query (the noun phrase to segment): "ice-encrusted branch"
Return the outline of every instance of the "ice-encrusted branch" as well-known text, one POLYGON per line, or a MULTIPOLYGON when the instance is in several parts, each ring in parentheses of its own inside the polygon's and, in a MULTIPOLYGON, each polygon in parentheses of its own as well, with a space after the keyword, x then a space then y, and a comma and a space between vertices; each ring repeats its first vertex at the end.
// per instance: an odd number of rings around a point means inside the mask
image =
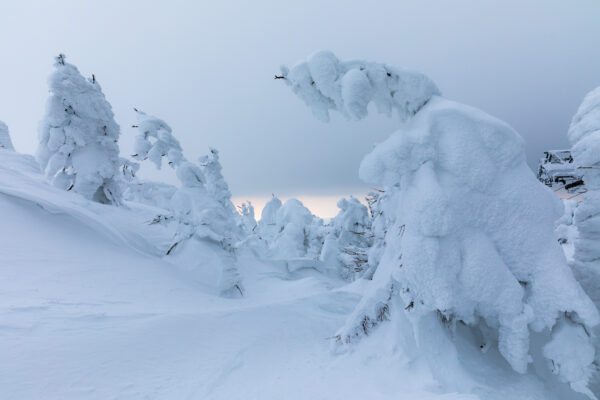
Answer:
POLYGON ((340 61, 331 51, 319 51, 308 58, 308 60, 297 64, 292 69, 282 66, 280 75, 276 75, 275 79, 281 79, 292 88, 293 92, 304 101, 318 120, 329 121, 329 110, 337 111, 347 118, 358 120, 366 117, 368 105, 373 102, 379 112, 390 115, 394 109, 403 120, 415 114, 428 102, 431 97, 441 94, 435 83, 422 73, 378 63, 363 61, 340 61))

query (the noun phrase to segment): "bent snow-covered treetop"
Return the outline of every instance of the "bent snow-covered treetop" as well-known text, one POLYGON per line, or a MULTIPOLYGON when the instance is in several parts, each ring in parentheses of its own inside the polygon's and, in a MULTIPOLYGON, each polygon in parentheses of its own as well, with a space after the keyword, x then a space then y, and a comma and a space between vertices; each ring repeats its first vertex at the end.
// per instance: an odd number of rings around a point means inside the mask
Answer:
POLYGON ((317 119, 329 121, 329 110, 338 111, 347 118, 359 120, 366 116, 369 103, 373 102, 379 112, 390 115, 394 109, 402 119, 412 116, 428 102, 431 97, 441 93, 434 82, 422 73, 378 63, 362 61, 353 61, 341 62, 331 51, 320 51, 310 56, 306 62, 299 63, 289 70, 286 66, 281 67, 282 75, 275 78, 282 79, 292 88, 293 92, 305 102, 317 119))

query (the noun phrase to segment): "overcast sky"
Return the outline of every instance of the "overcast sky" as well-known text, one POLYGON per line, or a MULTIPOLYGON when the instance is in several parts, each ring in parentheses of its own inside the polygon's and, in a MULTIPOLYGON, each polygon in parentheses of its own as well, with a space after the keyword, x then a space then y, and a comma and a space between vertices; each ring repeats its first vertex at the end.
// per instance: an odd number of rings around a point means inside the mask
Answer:
MULTIPOLYGON (((225 176, 236 199, 247 197, 259 200, 271 194, 328 199, 326 214, 332 212, 335 197, 364 191, 368 188, 357 179, 359 162, 375 143, 382 141, 397 127, 397 120, 373 114, 361 122, 346 122, 336 114, 328 124, 317 121, 283 83, 272 80, 281 63, 291 65, 319 49, 332 49, 340 59, 362 58, 423 71, 437 83, 445 96, 482 109, 508 122, 526 139, 529 164, 535 166, 542 150, 567 147, 566 129, 584 94, 600 84, 600 2, 596 1, 422 1, 188 1, 2 1, 0 7, 0 39, 2 54, 0 81, 0 119, 7 123, 18 151, 33 153, 36 147, 37 124, 43 113, 47 90, 46 81, 56 54, 61 52, 86 75, 96 74, 122 128, 121 153, 130 155, 135 131, 130 126, 134 120, 133 106, 166 120, 182 143, 187 158, 195 159, 213 146, 220 150, 225 176)), ((157 173, 149 167, 142 172, 146 177, 172 179, 169 173, 157 173)))

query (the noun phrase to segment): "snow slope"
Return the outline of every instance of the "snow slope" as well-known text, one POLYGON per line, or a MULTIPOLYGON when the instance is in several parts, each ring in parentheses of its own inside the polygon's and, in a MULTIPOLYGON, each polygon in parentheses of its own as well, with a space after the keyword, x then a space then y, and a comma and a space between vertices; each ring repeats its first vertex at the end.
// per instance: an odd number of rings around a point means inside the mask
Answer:
MULTIPOLYGON (((484 356, 497 362, 483 365, 478 349, 462 348, 461 355, 465 371, 456 371, 454 387, 436 381, 420 358, 412 359, 396 349, 391 336, 398 330, 382 330, 367 338, 356 351, 340 355, 329 353, 331 338, 357 304, 364 282, 360 280, 348 286, 309 270, 288 271, 285 262, 267 262, 240 255, 240 265, 247 296, 238 300, 217 297, 220 254, 211 243, 198 242, 199 268, 186 271, 162 257, 173 233, 163 226, 146 224, 159 210, 131 203, 121 208, 90 202, 77 194, 61 191, 44 183, 34 158, 0 149, 0 350, 0 399, 354 399, 560 399, 559 395, 528 375, 518 375, 492 350, 484 356)), ((432 352, 443 352, 443 340, 432 352)))

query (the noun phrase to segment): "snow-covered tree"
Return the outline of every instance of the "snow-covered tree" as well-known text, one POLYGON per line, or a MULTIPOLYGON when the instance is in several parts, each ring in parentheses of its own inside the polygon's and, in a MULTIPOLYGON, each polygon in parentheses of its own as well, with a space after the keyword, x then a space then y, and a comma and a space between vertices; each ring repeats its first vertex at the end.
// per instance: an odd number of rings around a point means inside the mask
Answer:
POLYGON ((222 171, 222 167, 219 161, 219 155, 218 150, 214 148, 210 148, 210 152, 209 154, 199 158, 199 162, 202 167, 203 172, 206 179, 206 186, 208 191, 212 193, 215 198, 226 208, 235 213, 235 208, 231 201, 231 193, 227 184, 221 172, 222 171))
POLYGON ((327 269, 347 279, 354 279, 363 275, 368 268, 368 250, 372 242, 372 236, 370 230, 370 218, 367 208, 356 199, 352 197, 348 199, 340 199, 337 204, 340 209, 339 214, 329 223, 330 229, 325 237, 323 246, 319 257, 327 269))
POLYGON ((155 164, 159 170, 162 165, 162 158, 167 157, 169 165, 176 168, 184 159, 181 147, 178 140, 173 136, 171 127, 162 120, 149 115, 138 109, 134 109, 137 115, 138 124, 136 126, 139 132, 135 139, 134 149, 135 153, 132 157, 138 160, 143 160, 148 159, 155 164))
MULTIPOLYGON (((317 258, 322 244, 322 235, 320 231, 323 225, 322 220, 314 216, 299 200, 293 198, 288 200, 276 210, 274 223, 276 232, 269 243, 270 252, 272 257, 282 259, 308 257, 311 258, 317 258)), ((271 219, 270 210, 267 210, 267 215, 263 209, 263 218, 271 219)), ((273 210, 277 204, 275 198, 271 200, 273 210)))
MULTIPOLYGON (((150 159, 159 169, 162 164, 162 157, 167 157, 171 166, 176 169, 176 175, 182 186, 170 197, 169 208, 172 215, 156 217, 157 222, 177 222, 177 227, 173 243, 166 253, 170 256, 180 249, 184 243, 191 239, 210 241, 219 244, 225 253, 222 258, 223 268, 219 285, 221 294, 227 296, 243 295, 241 280, 238 272, 235 251, 235 244, 242 239, 243 234, 236 220, 236 213, 232 203, 228 206, 224 202, 230 201, 229 197, 225 198, 222 192, 209 191, 202 167, 189 161, 183 156, 181 146, 172 133, 172 129, 162 120, 136 109, 138 120, 137 128, 141 132, 136 138, 134 158, 143 159, 150 159)), ((214 164, 208 169, 212 173, 217 168, 214 164)))
POLYGON ((319 52, 289 70, 282 68, 283 79, 319 118, 326 120, 331 109, 349 118, 360 119, 366 116, 368 106, 372 101, 379 111, 389 115, 393 109, 405 121, 401 129, 375 148, 361 163, 359 174, 363 181, 385 189, 387 198, 382 208, 387 220, 383 254, 366 292, 345 326, 336 335, 339 346, 353 343, 393 316, 396 322, 409 320, 414 329, 399 328, 399 339, 409 354, 416 345, 422 353, 442 352, 460 364, 452 343, 457 338, 446 334, 445 326, 461 321, 472 331, 462 339, 476 338, 484 351, 495 347, 515 371, 525 373, 534 356, 555 367, 552 372, 576 390, 593 396, 586 386, 593 366, 589 358, 575 359, 558 348, 590 349, 590 339, 586 332, 600 321, 597 309, 575 279, 554 236, 553 225, 562 212, 559 200, 538 182, 526 164, 523 139, 507 124, 481 111, 443 98, 435 84, 423 74, 365 61, 341 62, 330 52, 319 52), (532 336, 544 347, 543 356, 529 350, 532 336))
POLYGON ((257 223, 255 217, 255 213, 254 208, 251 201, 247 201, 238 206, 238 211, 240 215, 240 224, 246 232, 253 232, 257 226, 257 223))
POLYGON ((583 180, 587 191, 584 195, 584 200, 577 208, 575 214, 575 224, 579 232, 579 237, 575 242, 574 267, 583 286, 598 306, 600 306, 600 87, 587 94, 574 117, 568 133, 568 137, 573 147, 571 152, 575 163, 583 173, 583 180))
POLYGON ((261 218, 257 225, 255 231, 260 238, 269 244, 272 243, 275 237, 279 232, 279 230, 276 219, 278 210, 282 207, 282 201, 274 195, 264 206, 261 214, 261 218))
POLYGON ((9 130, 7 126, 4 122, 0 121, 0 149, 2 149, 14 151, 14 148, 9 134, 9 130))
POLYGON ((37 158, 48 180, 54 185, 65 190, 72 190, 92 200, 104 203, 120 203, 120 187, 118 179, 119 161, 119 152, 118 141, 120 133, 119 125, 115 122, 112 110, 95 78, 85 79, 74 65, 65 62, 65 56, 61 54, 56 59, 55 70, 49 77, 49 87, 51 95, 47 103, 45 116, 40 124, 37 158))

